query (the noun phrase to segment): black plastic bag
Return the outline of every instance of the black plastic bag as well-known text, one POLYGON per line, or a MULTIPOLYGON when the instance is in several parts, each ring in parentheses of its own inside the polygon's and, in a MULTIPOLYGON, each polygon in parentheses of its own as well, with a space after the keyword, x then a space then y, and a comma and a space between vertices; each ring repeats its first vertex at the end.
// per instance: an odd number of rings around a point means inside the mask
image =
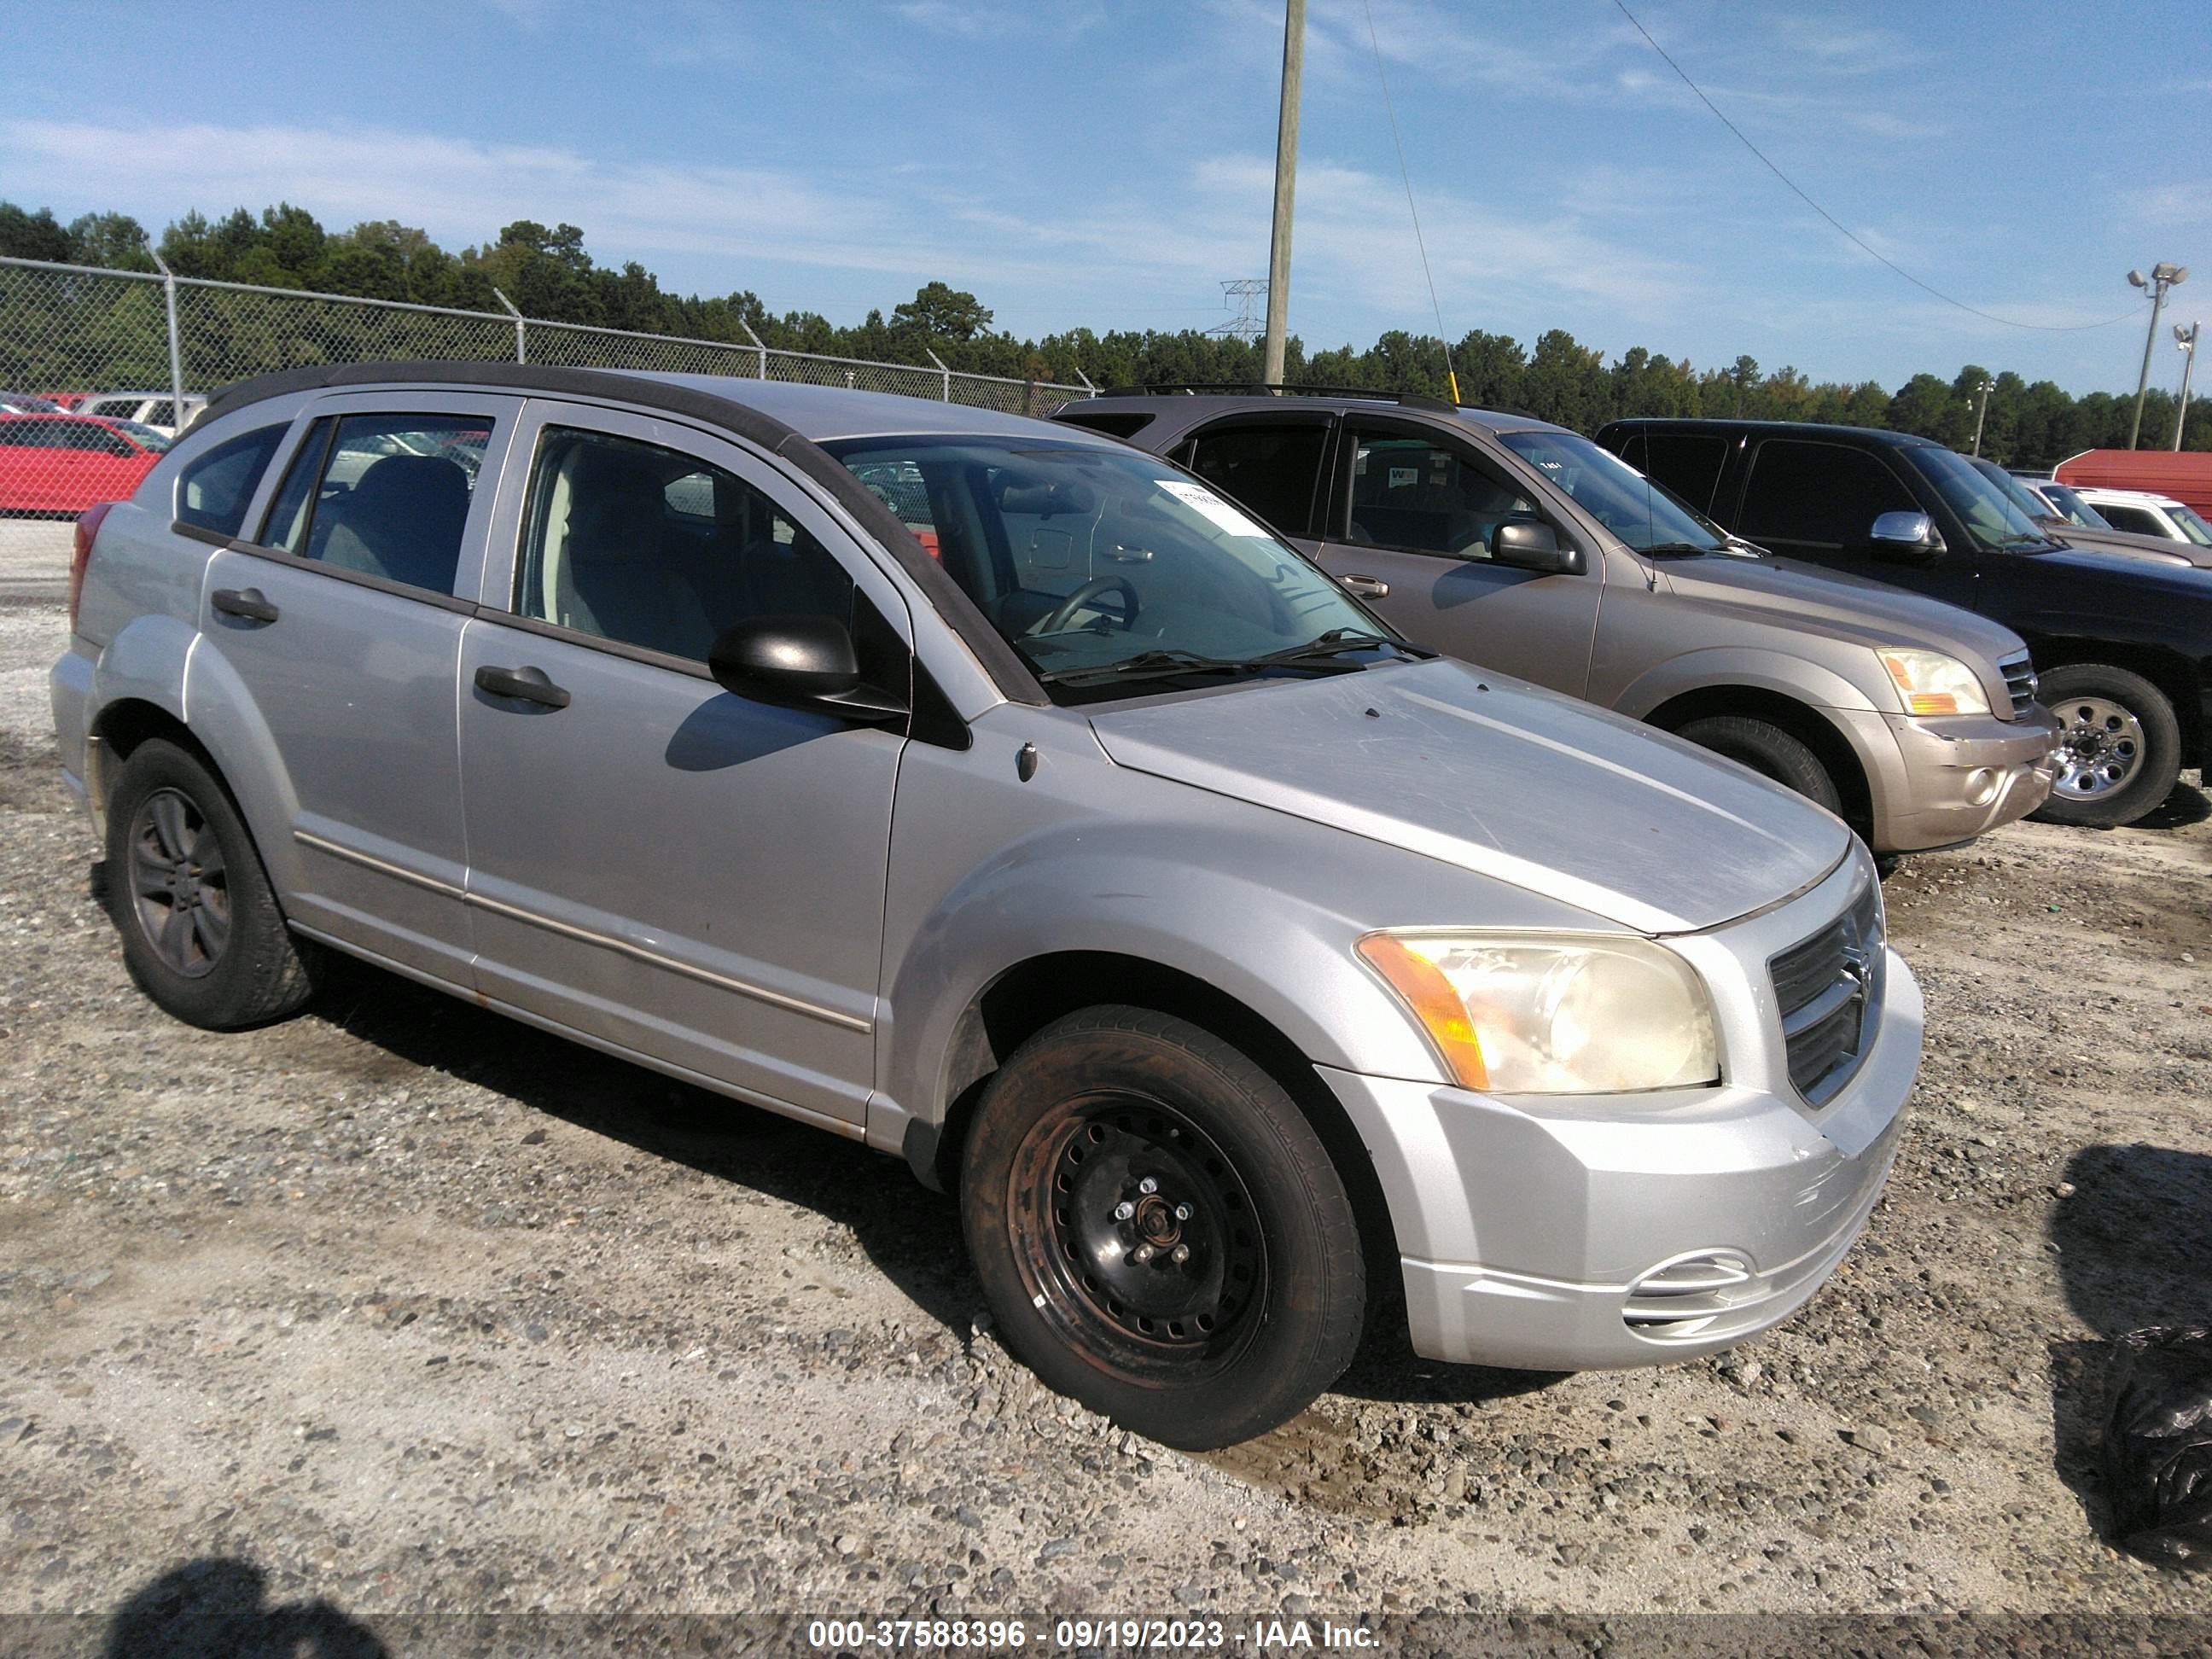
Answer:
POLYGON ((2125 1549, 2162 1565, 2191 1571, 2212 1566, 2212 1328, 2151 1327, 2118 1337, 2108 1387, 2109 1412, 2105 1440, 2106 1478, 2115 1530, 2125 1549))

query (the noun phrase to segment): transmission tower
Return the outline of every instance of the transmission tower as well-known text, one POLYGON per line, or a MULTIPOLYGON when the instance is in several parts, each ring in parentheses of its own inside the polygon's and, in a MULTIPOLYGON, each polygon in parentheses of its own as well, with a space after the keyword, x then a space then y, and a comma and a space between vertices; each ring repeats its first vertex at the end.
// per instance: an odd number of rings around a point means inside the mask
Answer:
POLYGON ((1233 301, 1237 306, 1237 314, 1226 322, 1205 331, 1206 335, 1235 337, 1249 344, 1263 334, 1266 325, 1263 310, 1269 285, 1266 279, 1243 279, 1221 282, 1224 307, 1233 301))

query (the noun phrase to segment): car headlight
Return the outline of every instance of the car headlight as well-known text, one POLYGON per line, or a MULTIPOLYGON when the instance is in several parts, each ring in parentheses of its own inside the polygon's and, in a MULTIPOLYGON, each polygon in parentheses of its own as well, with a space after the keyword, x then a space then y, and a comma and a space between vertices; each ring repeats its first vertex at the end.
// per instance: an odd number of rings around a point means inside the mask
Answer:
POLYGON ((1876 653, 1903 701, 1905 711, 1910 714, 1933 716, 1989 713, 1989 703, 1980 678, 1967 665, 1941 653, 1914 649, 1877 650, 1876 653))
POLYGON ((1571 1094, 1643 1091, 1717 1083, 1719 1069, 1711 1000, 1693 969, 1672 951, 1638 938, 1481 934, 1438 931, 1376 933, 1359 939, 1357 952, 1393 989, 1426 1031, 1449 1073, 1465 1087, 1501 1093, 1571 1094))

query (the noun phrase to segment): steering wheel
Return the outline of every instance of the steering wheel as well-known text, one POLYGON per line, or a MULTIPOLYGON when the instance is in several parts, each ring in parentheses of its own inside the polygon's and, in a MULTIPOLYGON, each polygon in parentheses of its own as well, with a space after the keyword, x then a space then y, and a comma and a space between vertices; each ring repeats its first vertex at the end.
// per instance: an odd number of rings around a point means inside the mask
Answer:
POLYGON ((1034 634, 1053 634, 1066 629, 1077 614, 1109 591, 1117 592, 1121 602, 1121 624, 1124 631, 1133 630, 1139 604, 1136 592, 1127 580, 1115 574, 1096 577, 1081 584, 1031 629, 1034 634))

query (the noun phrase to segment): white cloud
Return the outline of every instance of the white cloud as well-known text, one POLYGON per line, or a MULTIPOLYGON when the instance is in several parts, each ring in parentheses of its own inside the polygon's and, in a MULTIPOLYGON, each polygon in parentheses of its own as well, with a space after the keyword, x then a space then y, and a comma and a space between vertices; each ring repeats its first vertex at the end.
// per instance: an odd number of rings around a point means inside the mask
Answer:
POLYGON ((2118 198, 2124 220, 2131 224, 2154 227, 2212 225, 2212 191, 2203 179, 2201 175, 2194 179, 2128 189, 2120 192, 2118 198))
MULTIPOLYGON (((862 270, 922 272, 977 283, 1067 280, 1185 296, 1264 262, 1273 161, 1252 155, 1203 160, 1183 184, 1115 198, 1091 196, 1047 215, 1024 196, 1000 200, 921 165, 899 173, 895 191, 841 181, 832 185, 772 169, 598 163, 564 148, 490 145, 419 132, 198 125, 170 130, 150 151, 131 133, 88 124, 21 121, 0 125, 0 166, 34 190, 62 199, 196 204, 210 212, 286 199, 307 207, 335 229, 370 216, 420 223, 448 246, 484 239, 516 216, 585 225, 593 247, 630 258, 669 250, 725 257, 738 287, 748 265, 767 258, 862 270)), ((1455 194, 1421 187, 1419 198, 1439 287, 1455 308, 1473 313, 1503 293, 1553 288, 1650 312, 1677 293, 1679 272, 1603 235, 1566 189, 1540 215, 1501 214, 1455 194)), ((1376 304, 1416 327, 1429 310, 1399 179, 1313 159, 1300 171, 1297 244, 1300 288, 1376 304)))

